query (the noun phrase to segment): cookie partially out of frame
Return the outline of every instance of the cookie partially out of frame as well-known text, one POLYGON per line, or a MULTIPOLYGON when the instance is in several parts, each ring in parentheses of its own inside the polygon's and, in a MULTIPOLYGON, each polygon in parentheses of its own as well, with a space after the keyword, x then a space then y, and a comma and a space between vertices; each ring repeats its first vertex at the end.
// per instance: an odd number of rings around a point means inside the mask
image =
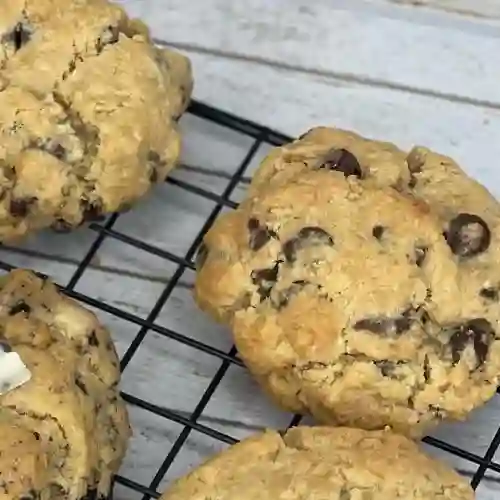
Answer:
POLYGON ((487 190, 465 174, 453 160, 422 147, 405 152, 388 143, 374 141, 339 129, 317 128, 292 143, 271 152, 254 175, 247 198, 237 210, 220 216, 205 238, 199 255, 195 295, 198 305, 218 320, 231 326, 239 353, 254 376, 282 407, 298 413, 312 413, 321 423, 351 425, 374 430, 389 425, 401 432, 419 436, 444 419, 461 419, 495 395, 500 373, 500 206, 487 190))
POLYGON ((60 293, 52 283, 24 270, 17 270, 0 278, 0 339, 3 345, 18 354, 31 373, 30 381, 0 396, 0 499, 5 500, 106 500, 110 490, 112 477, 117 472, 126 450, 130 429, 125 405, 119 395, 117 386, 120 375, 118 360, 108 331, 101 326, 94 314, 60 293))
POLYGON ((269 431, 246 439, 214 457, 178 481, 162 495, 162 500, 273 500, 277 499, 298 500, 306 499, 315 500, 387 500, 391 499, 418 500, 474 500, 473 491, 464 479, 446 465, 426 456, 415 443, 404 437, 385 431, 366 431, 348 428, 296 427, 282 435, 277 432, 269 431))
POLYGON ((0 241, 13 241, 29 232, 48 227, 61 231, 68 231, 86 221, 98 219, 106 213, 127 209, 147 193, 154 184, 164 180, 179 159, 180 137, 176 122, 187 106, 192 88, 191 65, 187 58, 173 51, 154 47, 148 30, 141 22, 129 19, 122 8, 105 0, 10 0, 0 2, 0 241))

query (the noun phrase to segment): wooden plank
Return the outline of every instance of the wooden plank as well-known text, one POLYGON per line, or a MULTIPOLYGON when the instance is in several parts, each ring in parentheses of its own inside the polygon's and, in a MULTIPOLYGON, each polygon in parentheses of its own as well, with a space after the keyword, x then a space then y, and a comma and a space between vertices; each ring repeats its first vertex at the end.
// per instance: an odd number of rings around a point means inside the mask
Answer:
MULTIPOLYGON (((125 372, 122 381, 122 389, 132 395, 189 417, 220 365, 220 360, 154 333, 150 332, 125 372)), ((233 367, 226 375, 200 419, 200 423, 239 439, 267 427, 282 428, 288 424, 291 416, 276 409, 264 396, 244 368, 233 367)), ((122 475, 147 485, 182 430, 181 426, 132 406, 130 410, 134 434, 126 460, 121 471, 122 475)), ((76 289, 119 309, 145 318, 164 287, 160 284, 98 271, 89 271, 82 279, 76 289)), ((228 350, 231 343, 227 330, 215 324, 196 308, 187 287, 177 287, 157 318, 157 323, 187 336, 223 350, 228 350)), ((496 398, 478 412, 465 424, 444 424, 434 435, 461 448, 480 455, 484 453, 496 429, 500 407, 500 398, 496 398)), ((170 480, 182 474, 225 446, 194 431, 160 487, 164 489, 170 480)), ((94 309, 103 323, 111 330, 118 352, 122 355, 140 328, 98 309, 94 309)), ((25 264, 51 275, 57 280, 62 280, 71 270, 57 262, 49 263, 30 258, 25 264)), ((464 474, 470 476, 475 468, 472 464, 429 447, 430 452, 456 467, 464 474)), ((132 500, 140 497, 120 486, 118 500, 132 500)), ((486 482, 479 500, 490 500, 494 486, 486 482)))
POLYGON ((261 61, 337 77, 347 81, 392 88, 400 88, 450 99, 462 99, 488 103, 493 106, 500 106, 500 65, 496 64, 500 43, 500 33, 497 26, 489 26, 475 21, 465 22, 441 15, 430 16, 416 9, 409 16, 408 9, 387 3, 382 7, 370 8, 366 2, 336 2, 321 0, 311 3, 304 0, 253 0, 243 3, 220 0, 207 0, 195 3, 182 0, 156 0, 153 9, 150 1, 122 0, 122 4, 134 15, 141 17, 151 26, 154 35, 179 47, 194 48, 261 61))

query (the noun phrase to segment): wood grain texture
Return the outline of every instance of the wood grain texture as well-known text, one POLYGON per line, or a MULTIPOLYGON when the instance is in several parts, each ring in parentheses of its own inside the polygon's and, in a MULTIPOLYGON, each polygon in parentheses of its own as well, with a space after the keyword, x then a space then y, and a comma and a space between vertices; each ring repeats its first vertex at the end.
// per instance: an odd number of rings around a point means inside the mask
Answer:
POLYGON ((122 0, 122 4, 133 14, 146 19, 155 35, 179 47, 196 48, 213 51, 218 54, 230 55, 270 62, 305 71, 311 71, 366 85, 405 89, 424 94, 439 95, 444 98, 485 102, 495 107, 500 107, 500 65, 496 64, 500 35, 499 28, 473 21, 468 22, 454 21, 445 16, 408 13, 408 9, 371 7, 368 3, 321 0, 312 3, 301 0, 252 0, 248 2, 228 2, 224 0, 207 0, 195 3, 182 0, 169 0, 161 11, 151 9, 151 0, 122 0))
MULTIPOLYGON (((405 0, 289 0, 230 2, 223 0, 121 0, 129 12, 149 22, 156 37, 181 47, 192 59, 196 78, 195 97, 294 136, 317 124, 334 125, 355 130, 370 137, 393 141, 405 149, 421 143, 453 157, 471 174, 500 196, 500 176, 497 160, 500 156, 500 116, 498 3, 493 0, 423 0, 424 7, 405 0)), ((75 289, 139 319, 136 323, 120 319, 99 309, 94 310, 112 332, 119 354, 123 355, 177 269, 176 264, 108 236, 75 289)), ((221 364, 217 358, 151 331, 123 374, 123 391, 188 417, 221 364)), ((143 241, 157 249, 183 257, 216 204, 167 183, 158 187, 132 210, 120 217, 114 229, 121 235, 143 241)), ((172 176, 220 195, 251 144, 251 139, 187 115, 180 123, 185 134, 184 167, 176 170, 172 176)), ((199 421, 238 439, 266 427, 284 427, 290 418, 276 409, 263 395, 243 368, 232 367, 199 421)), ((17 266, 34 268, 51 276, 62 285, 68 283, 78 264, 93 243, 96 233, 87 227, 68 235, 56 235, 47 231, 32 237, 13 250, 0 248, 0 259, 17 266)), ((148 484, 183 428, 134 406, 130 408, 135 434, 121 474, 143 484, 148 484)), ((224 352, 230 349, 230 334, 199 311, 191 298, 193 272, 186 270, 155 323, 224 352)), ((477 455, 483 455, 499 423, 500 404, 498 396, 463 424, 444 425, 435 435, 477 455)), ((225 446, 193 431, 159 488, 225 446)), ((498 475, 491 474, 478 491, 477 500, 499 499, 498 475)), ((469 477, 475 470, 470 463, 431 449, 469 477)), ((136 500, 142 496, 119 486, 114 500, 136 500)), ((232 199, 237 201, 246 193, 244 182, 236 190, 232 199)), ((263 147, 250 167, 250 174, 268 149, 263 147)))

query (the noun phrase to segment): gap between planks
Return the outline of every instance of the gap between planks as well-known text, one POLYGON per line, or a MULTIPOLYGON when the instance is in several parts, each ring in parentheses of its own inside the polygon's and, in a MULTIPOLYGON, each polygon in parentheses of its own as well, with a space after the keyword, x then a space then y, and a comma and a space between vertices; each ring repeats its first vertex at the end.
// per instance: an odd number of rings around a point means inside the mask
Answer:
POLYGON ((282 61, 256 56, 242 54, 215 49, 210 49, 194 44, 178 43, 156 38, 153 40, 157 45, 182 51, 218 57, 228 60, 253 63, 281 70, 335 79, 341 82, 412 94, 439 99, 455 103, 498 110, 500 110, 500 102, 469 97, 461 95, 407 85, 350 73, 325 70, 299 65, 288 64, 282 61))

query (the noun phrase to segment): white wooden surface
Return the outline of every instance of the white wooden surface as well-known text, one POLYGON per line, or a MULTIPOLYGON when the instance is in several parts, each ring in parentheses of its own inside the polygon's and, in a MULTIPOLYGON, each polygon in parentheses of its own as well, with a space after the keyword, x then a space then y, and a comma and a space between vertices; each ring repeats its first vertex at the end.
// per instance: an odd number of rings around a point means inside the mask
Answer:
MULTIPOLYGON (((313 125, 330 124, 351 128, 369 136, 392 140, 404 147, 420 142, 457 158, 467 170, 500 197, 500 3, 496 0, 257 0, 237 1, 215 0, 121 0, 130 13, 147 21, 158 41, 179 48, 192 58, 196 79, 195 97, 295 136, 313 125)), ((189 415, 220 364, 218 360, 150 332, 123 376, 123 389, 148 401, 189 415)), ((75 289, 121 309, 145 318, 176 268, 171 264, 122 244, 107 239, 88 270, 75 289)), ((116 229, 183 256, 214 204, 169 185, 164 185, 118 222, 116 229)), ((184 163, 198 169, 180 169, 173 175, 220 193, 251 142, 238 135, 187 115, 182 121, 186 136, 184 163)), ((269 404, 243 369, 232 367, 199 421, 240 438, 260 428, 285 426, 289 418, 269 404)), ((70 235, 38 234, 14 251, 1 250, 1 258, 16 265, 37 268, 64 285, 92 241, 93 233, 85 228, 70 235)), ((147 485, 182 428, 134 407, 130 408, 135 434, 122 473, 134 480, 147 485)), ((189 294, 193 275, 188 270, 160 314, 157 323, 224 350, 230 349, 229 335, 196 309, 189 294)), ((500 421, 500 404, 496 398, 464 424, 444 425, 435 435, 482 456, 500 421)), ((159 489, 221 447, 216 441, 193 432, 159 489)), ((99 311, 100 317, 111 329, 121 355, 140 328, 99 311)), ((499 476, 491 473, 477 491, 478 500, 500 498, 499 476)), ((440 455, 466 474, 474 472, 470 464, 446 454, 440 455)), ((131 500, 141 497, 124 487, 117 487, 117 500, 131 500)), ((235 200, 242 195, 244 186, 237 189, 235 200)))

